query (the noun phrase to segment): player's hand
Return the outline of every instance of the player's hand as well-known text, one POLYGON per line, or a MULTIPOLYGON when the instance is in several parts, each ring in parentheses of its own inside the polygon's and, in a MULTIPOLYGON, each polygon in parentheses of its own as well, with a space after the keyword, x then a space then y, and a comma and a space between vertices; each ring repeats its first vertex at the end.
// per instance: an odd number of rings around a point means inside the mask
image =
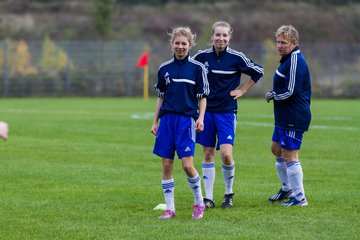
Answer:
POLYGON ((204 129, 204 125, 203 121, 202 121, 198 119, 195 123, 195 128, 196 132, 202 132, 204 129))
POLYGON ((269 103, 271 99, 272 101, 273 97, 273 93, 271 91, 267 91, 269 92, 266 92, 264 98, 265 96, 265 100, 269 103))
POLYGON ((152 134, 156 136, 158 131, 158 125, 157 124, 153 124, 153 125, 150 131, 151 131, 152 134))
POLYGON ((232 99, 236 99, 235 100, 243 96, 244 94, 244 92, 242 90, 238 89, 234 90, 233 89, 230 93, 230 96, 235 97, 232 99))

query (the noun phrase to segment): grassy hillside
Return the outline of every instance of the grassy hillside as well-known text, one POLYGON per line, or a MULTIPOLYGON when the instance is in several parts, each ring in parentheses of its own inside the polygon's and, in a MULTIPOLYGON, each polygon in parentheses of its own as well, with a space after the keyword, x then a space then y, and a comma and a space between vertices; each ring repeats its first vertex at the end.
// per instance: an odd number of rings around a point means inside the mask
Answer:
MULTIPOLYGON (((172 27, 179 25, 189 25, 198 35, 198 41, 203 42, 208 40, 210 28, 213 21, 221 19, 229 21, 234 27, 234 36, 233 41, 240 42, 261 42, 272 36, 277 27, 282 24, 292 24, 298 28, 301 33, 301 42, 321 42, 356 43, 360 42, 360 3, 350 3, 342 5, 315 5, 301 1, 287 2, 272 0, 268 1, 254 1, 220 1, 210 4, 188 4, 168 3, 164 5, 151 6, 147 5, 126 5, 116 4, 111 19, 111 31, 106 40, 136 40, 143 39, 148 41, 167 40, 166 32, 172 27)), ((93 1, 52 1, 46 4, 39 2, 19 0, 0 1, 0 37, 5 38, 35 40, 43 39, 47 35, 56 40, 100 40, 101 36, 96 31, 94 25, 94 15, 95 11, 93 1)))

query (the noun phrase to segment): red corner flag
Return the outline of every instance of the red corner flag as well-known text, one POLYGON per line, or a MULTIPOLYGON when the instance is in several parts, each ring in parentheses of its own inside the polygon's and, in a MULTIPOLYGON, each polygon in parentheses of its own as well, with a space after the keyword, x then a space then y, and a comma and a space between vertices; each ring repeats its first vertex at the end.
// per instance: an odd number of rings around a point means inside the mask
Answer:
POLYGON ((137 62, 137 65, 135 65, 139 68, 143 68, 147 66, 148 64, 149 55, 148 51, 145 51, 139 58, 137 62))
POLYGON ((143 68, 144 70, 144 79, 143 84, 144 84, 143 88, 144 94, 144 99, 147 100, 148 100, 149 76, 149 55, 148 51, 144 51, 144 52, 139 58, 136 66, 139 68, 143 68))

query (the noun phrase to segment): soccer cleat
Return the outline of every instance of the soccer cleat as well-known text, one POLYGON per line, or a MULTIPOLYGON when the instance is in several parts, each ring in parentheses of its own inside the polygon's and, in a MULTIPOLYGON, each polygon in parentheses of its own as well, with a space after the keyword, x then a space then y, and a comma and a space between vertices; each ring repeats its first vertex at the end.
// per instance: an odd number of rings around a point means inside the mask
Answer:
POLYGON ((288 201, 281 203, 281 206, 287 207, 292 206, 307 206, 308 204, 307 200, 306 199, 306 198, 301 199, 303 200, 298 200, 294 197, 291 197, 288 201))
POLYGON ((233 202, 233 197, 234 193, 230 194, 225 194, 224 197, 222 204, 222 208, 232 208, 233 202))
POLYGON ((215 208, 215 202, 213 200, 206 198, 202 199, 204 200, 205 208, 215 208))
POLYGON ((170 210, 166 210, 159 218, 160 219, 166 219, 175 218, 175 212, 174 212, 170 210))
POLYGON ((205 205, 204 202, 202 206, 196 205, 198 204, 193 204, 194 210, 192 216, 193 219, 202 219, 203 217, 204 212, 205 208, 205 205))
POLYGON ((279 201, 286 199, 287 199, 294 196, 294 194, 292 190, 286 191, 285 191, 280 188, 279 192, 272 196, 267 199, 272 202, 279 201))

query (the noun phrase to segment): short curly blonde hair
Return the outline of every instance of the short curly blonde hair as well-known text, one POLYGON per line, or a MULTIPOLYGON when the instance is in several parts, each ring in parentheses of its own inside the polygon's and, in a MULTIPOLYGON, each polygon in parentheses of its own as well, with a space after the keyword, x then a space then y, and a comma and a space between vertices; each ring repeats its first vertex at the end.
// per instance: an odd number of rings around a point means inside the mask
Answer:
POLYGON ((278 28, 275 34, 276 38, 277 37, 280 35, 287 36, 290 41, 291 42, 296 44, 297 46, 299 42, 299 35, 297 30, 291 25, 282 25, 282 26, 278 28))

